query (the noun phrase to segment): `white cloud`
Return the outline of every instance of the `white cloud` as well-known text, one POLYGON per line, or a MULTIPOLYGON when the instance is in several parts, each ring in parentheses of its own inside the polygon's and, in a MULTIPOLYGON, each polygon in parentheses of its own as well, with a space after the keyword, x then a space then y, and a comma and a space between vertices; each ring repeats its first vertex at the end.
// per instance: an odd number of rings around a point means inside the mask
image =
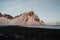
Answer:
POLYGON ((9 6, 9 5, 13 5, 17 4, 22 3, 22 0, 7 0, 4 2, 0 2, 0 5, 9 6))
MULTIPOLYGON (((31 5, 33 3, 31 1, 26 2, 12 6, 5 7, 1 10, 3 14, 6 13, 12 15, 13 12, 13 16, 14 16, 19 14, 17 14, 19 11, 20 10, 20 13, 22 8, 25 8, 31 5), (18 11, 18 12, 17 11, 18 11), (17 12, 17 13, 16 13, 17 12)), ((25 10, 26 11, 26 10, 25 10)))
POLYGON ((9 7, 5 7, 6 10, 11 10, 12 11, 17 9, 26 7, 32 4, 30 1, 28 2, 24 2, 26 3, 19 4, 12 6, 9 7))
MULTIPOLYGON (((11 6, 7 6, 2 9, 3 14, 6 13, 14 16, 19 14, 17 14, 17 13, 21 14, 19 13, 24 12, 28 10, 29 11, 31 7, 30 6, 34 7, 33 6, 34 2, 31 0, 26 2, 16 4, 16 5, 11 6), (30 8, 29 9, 29 7, 30 7, 30 8), (26 10, 25 11, 25 9, 26 9, 26 10), (13 14, 12 15, 12 13, 13 13, 13 14)), ((18 2, 19 2, 19 0, 17 1, 18 2)), ((15 1, 15 2, 16 2, 16 1, 15 1)))

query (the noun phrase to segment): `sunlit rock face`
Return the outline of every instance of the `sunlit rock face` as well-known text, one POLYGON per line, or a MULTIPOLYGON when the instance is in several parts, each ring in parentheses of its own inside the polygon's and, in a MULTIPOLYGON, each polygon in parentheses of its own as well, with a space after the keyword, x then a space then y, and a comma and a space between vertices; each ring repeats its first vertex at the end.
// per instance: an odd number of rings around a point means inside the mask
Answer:
POLYGON ((10 16, 12 15, 3 14, 3 16, 0 12, 0 23, 4 24, 15 25, 44 25, 45 24, 43 20, 40 20, 38 16, 32 11, 28 11, 30 12, 25 12, 21 14, 14 17, 10 16))

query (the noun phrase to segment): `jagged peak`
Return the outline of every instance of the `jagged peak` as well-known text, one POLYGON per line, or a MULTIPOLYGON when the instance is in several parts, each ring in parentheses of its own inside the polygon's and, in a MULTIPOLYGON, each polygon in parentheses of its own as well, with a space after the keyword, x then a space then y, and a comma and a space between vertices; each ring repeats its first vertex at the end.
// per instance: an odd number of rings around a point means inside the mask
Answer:
POLYGON ((8 19, 12 19, 14 17, 8 14, 4 14, 0 13, 0 17, 3 17, 8 19))
POLYGON ((21 14, 14 17, 10 15, 6 14, 4 14, 0 13, 0 20, 2 21, 1 17, 5 17, 2 19, 7 18, 5 21, 6 21, 6 24, 8 22, 12 24, 15 24, 13 23, 18 24, 24 24, 31 25, 35 25, 36 24, 37 25, 44 24, 44 21, 42 19, 41 21, 37 14, 34 13, 34 11, 28 11, 30 12, 25 12, 21 14), (12 20, 7 20, 7 19, 11 19, 12 20))
MULTIPOLYGON (((11 19, 11 18, 16 18, 16 17, 19 17, 23 15, 31 16, 36 14, 34 14, 34 11, 31 10, 31 11, 27 11, 21 14, 14 17, 8 14, 2 14, 2 13, 0 13, 0 17, 5 17, 6 18, 8 16, 8 17, 12 17, 10 18, 11 19)), ((9 19, 9 18, 8 19, 9 19)))

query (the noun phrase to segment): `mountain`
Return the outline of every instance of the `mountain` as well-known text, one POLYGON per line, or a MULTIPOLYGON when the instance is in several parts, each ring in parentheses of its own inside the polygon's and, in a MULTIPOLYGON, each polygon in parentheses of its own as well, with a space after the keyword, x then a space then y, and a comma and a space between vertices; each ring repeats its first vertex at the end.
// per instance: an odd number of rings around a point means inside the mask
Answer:
POLYGON ((0 17, 3 17, 8 19, 12 19, 13 17, 11 15, 5 14, 0 13, 0 17))
POLYGON ((16 25, 44 25, 45 24, 44 21, 39 19, 39 17, 32 11, 28 11, 30 12, 25 12, 21 14, 14 17, 10 16, 12 15, 5 14, 1 14, 0 12, 0 24, 3 23, 1 24, 13 25, 11 24, 16 25))

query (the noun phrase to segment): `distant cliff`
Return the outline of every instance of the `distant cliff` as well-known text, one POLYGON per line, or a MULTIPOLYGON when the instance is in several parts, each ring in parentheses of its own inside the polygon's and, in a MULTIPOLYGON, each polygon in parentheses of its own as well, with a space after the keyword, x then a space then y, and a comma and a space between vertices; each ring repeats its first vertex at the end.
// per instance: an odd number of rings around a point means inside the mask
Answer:
POLYGON ((45 24, 43 20, 40 20, 38 16, 32 11, 28 11, 30 12, 25 12, 21 14, 14 17, 10 15, 6 14, 4 14, 0 13, 0 24, 9 25, 44 25, 45 24))

